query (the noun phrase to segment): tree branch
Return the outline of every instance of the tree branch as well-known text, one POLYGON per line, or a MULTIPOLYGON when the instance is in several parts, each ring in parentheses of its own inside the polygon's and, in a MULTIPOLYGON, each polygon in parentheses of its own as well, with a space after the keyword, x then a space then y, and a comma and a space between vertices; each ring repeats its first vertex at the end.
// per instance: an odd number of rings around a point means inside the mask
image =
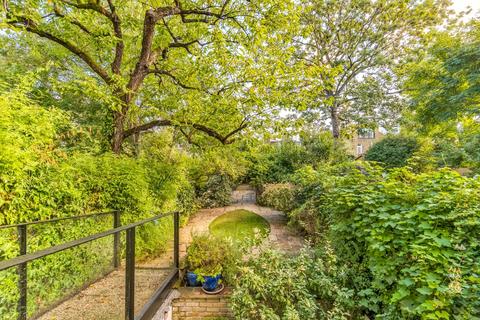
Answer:
POLYGON ((231 0, 226 0, 223 4, 219 13, 211 11, 209 11, 208 8, 200 9, 184 9, 183 6, 179 0, 176 0, 175 3, 176 7, 180 10, 179 13, 181 17, 182 23, 208 23, 215 24, 219 20, 227 18, 229 16, 225 12, 226 8, 231 0), (200 16, 204 16, 201 18, 188 18, 189 15, 200 16), (217 19, 211 21, 208 19, 213 17, 217 19))
POLYGON ((184 9, 180 1, 175 0, 174 6, 166 6, 148 10, 145 14, 141 50, 138 61, 131 75, 130 80, 127 86, 129 92, 126 100, 129 101, 132 94, 136 92, 141 85, 145 76, 150 73, 149 68, 155 61, 160 53, 165 58, 169 48, 180 47, 189 51, 190 44, 201 43, 197 40, 187 43, 179 43, 173 34, 171 35, 175 41, 166 48, 154 50, 152 48, 156 23, 161 20, 165 23, 164 18, 166 17, 180 15, 183 23, 195 22, 216 23, 216 21, 211 21, 207 18, 225 19, 229 18, 225 11, 226 7, 231 0, 226 0, 221 8, 220 12, 209 11, 209 9, 184 9), (199 19, 192 19, 187 17, 192 15, 195 16, 202 16, 205 18, 199 19))
POLYGON ((62 39, 48 32, 39 29, 35 22, 33 20, 23 17, 17 17, 13 20, 7 22, 14 27, 21 27, 30 32, 36 34, 41 37, 48 39, 62 46, 77 56, 82 60, 99 76, 108 84, 113 84, 113 79, 109 75, 106 70, 96 63, 90 55, 83 51, 72 43, 70 41, 62 39))
POLYGON ((192 132, 191 131, 188 135, 182 128, 179 128, 179 130, 186 139, 188 143, 197 147, 201 149, 201 146, 197 143, 193 141, 191 136, 192 134, 192 132))
POLYGON ((115 51, 115 56, 113 61, 111 67, 113 73, 119 75, 121 71, 120 69, 121 67, 123 57, 124 49, 123 35, 121 26, 121 22, 116 12, 116 9, 111 0, 108 0, 109 7, 111 12, 110 19, 112 23, 115 35, 117 41, 115 51))
POLYGON ((91 2, 91 1, 83 3, 81 2, 73 2, 66 0, 59 0, 63 3, 70 6, 74 7, 78 9, 83 9, 92 10, 99 13, 108 18, 111 20, 112 19, 112 15, 107 9, 102 6, 97 2, 91 2))
POLYGON ((150 130, 157 127, 167 126, 171 126, 180 128, 182 127, 189 126, 219 141, 225 145, 233 143, 235 139, 229 139, 233 136, 248 127, 248 124, 246 123, 246 119, 243 120, 239 127, 225 135, 223 135, 214 129, 201 124, 196 123, 180 122, 164 119, 160 120, 154 120, 145 124, 135 127, 129 129, 124 132, 124 139, 134 134, 150 130))
POLYGON ((175 76, 170 72, 165 70, 153 69, 154 70, 149 70, 149 74, 150 73, 158 75, 165 75, 169 77, 174 83, 182 88, 190 90, 195 90, 202 91, 202 89, 200 88, 195 87, 187 85, 182 82, 175 76))
POLYGON ((123 36, 120 19, 116 13, 116 9, 111 0, 108 0, 108 3, 110 11, 109 11, 104 7, 97 2, 89 2, 85 3, 73 2, 66 0, 59 0, 69 6, 84 10, 91 10, 96 12, 104 16, 110 20, 113 26, 114 33, 117 40, 115 51, 115 56, 111 65, 112 72, 115 74, 120 74, 120 69, 123 57, 124 47, 123 36))
POLYGON ((85 26, 77 20, 73 19, 70 19, 62 13, 55 3, 53 8, 54 12, 54 15, 58 17, 63 18, 72 24, 77 26, 78 27, 87 34, 89 35, 93 35, 93 33, 85 26))
POLYGON ((141 49, 140 56, 134 70, 131 75, 127 88, 132 92, 136 92, 142 83, 144 78, 149 72, 149 66, 153 63, 156 58, 156 53, 152 51, 152 47, 155 30, 155 26, 157 22, 165 17, 180 13, 178 7, 162 7, 154 9, 149 9, 145 14, 141 49))

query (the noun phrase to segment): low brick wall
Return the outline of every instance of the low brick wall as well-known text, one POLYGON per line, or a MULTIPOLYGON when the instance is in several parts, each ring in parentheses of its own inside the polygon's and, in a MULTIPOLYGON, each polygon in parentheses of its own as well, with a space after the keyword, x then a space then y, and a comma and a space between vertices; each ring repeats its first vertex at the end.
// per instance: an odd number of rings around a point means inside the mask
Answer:
POLYGON ((183 287, 178 289, 178 293, 177 298, 172 301, 173 313, 173 320, 200 320, 222 318, 233 319, 232 313, 228 306, 228 300, 231 292, 229 288, 226 288, 220 295, 207 295, 199 288, 191 288, 183 287))

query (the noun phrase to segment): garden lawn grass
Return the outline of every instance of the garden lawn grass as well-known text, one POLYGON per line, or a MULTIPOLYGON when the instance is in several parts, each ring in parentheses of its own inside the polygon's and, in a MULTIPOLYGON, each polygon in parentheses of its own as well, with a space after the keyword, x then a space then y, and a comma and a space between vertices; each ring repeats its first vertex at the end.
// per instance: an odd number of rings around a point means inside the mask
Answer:
POLYGON ((230 237, 235 240, 240 240, 249 237, 253 237, 256 229, 263 234, 268 234, 270 231, 270 225, 264 218, 248 210, 241 209, 228 212, 218 217, 210 223, 209 228, 210 232, 212 235, 225 238, 230 237))

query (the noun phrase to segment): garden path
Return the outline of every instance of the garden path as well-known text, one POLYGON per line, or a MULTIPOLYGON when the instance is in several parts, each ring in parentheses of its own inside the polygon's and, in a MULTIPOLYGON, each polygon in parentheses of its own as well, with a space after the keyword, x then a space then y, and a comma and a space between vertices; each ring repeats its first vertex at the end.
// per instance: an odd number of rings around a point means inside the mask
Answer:
MULTIPOLYGON (((194 234, 208 232, 210 223, 217 217, 227 212, 242 209, 251 211, 265 218, 269 223, 271 228, 269 238, 273 246, 289 254, 296 254, 303 245, 303 238, 290 230, 287 225, 287 219, 283 213, 266 207, 262 207, 256 204, 256 193, 249 185, 240 185, 232 194, 232 205, 224 207, 200 210, 191 217, 188 222, 180 231, 180 259, 184 258, 186 254, 186 249, 194 234)), ((123 319, 124 311, 123 305, 124 299, 125 272, 123 266, 89 286, 76 295, 37 319, 44 320, 112 320, 123 319)), ((136 264, 136 310, 140 310, 141 307, 165 277, 167 273, 164 269, 173 265, 173 242, 166 253, 158 258, 136 264)))
POLYGON ((180 236, 180 251, 181 257, 185 257, 187 245, 191 242, 192 236, 197 233, 201 233, 208 232, 210 223, 219 216, 225 213, 239 209, 243 209, 251 211, 265 218, 269 223, 271 229, 269 239, 277 248, 287 253, 295 254, 303 245, 303 238, 292 231, 287 225, 287 219, 284 213, 270 208, 260 206, 256 204, 255 192, 249 185, 241 185, 232 193, 232 205, 225 207, 199 210, 189 221, 187 225, 181 229, 180 236))

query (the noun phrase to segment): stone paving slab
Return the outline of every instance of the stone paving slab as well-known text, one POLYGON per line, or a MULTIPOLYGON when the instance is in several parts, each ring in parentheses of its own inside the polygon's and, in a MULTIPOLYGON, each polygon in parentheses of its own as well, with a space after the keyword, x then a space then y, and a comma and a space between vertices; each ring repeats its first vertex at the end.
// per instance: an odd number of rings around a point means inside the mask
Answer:
POLYGON ((237 187, 237 188, 232 194, 231 198, 231 202, 234 204, 239 204, 256 203, 256 192, 251 186, 247 185, 241 185, 237 187))

